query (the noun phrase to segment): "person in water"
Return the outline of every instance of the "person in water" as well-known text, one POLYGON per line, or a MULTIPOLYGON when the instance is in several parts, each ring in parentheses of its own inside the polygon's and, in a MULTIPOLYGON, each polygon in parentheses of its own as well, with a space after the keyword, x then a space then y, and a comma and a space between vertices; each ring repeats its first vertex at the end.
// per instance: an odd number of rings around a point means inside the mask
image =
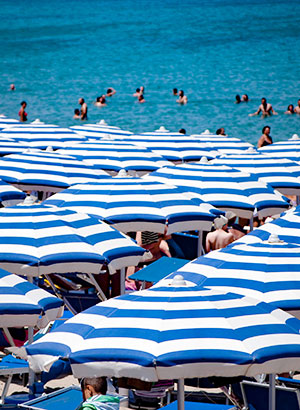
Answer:
POLYGON ((140 94, 138 98, 138 102, 141 103, 145 103, 145 100, 143 94, 140 94))
POLYGON ((81 106, 80 114, 81 120, 86 120, 88 119, 87 115, 88 109, 87 104, 85 102, 84 98, 79 98, 78 102, 81 106))
POLYGON ((95 104, 95 106, 102 107, 102 106, 106 106, 107 104, 106 105, 106 100, 105 95, 101 95, 103 96, 97 97, 95 104))
POLYGON ((298 103, 297 108, 296 106, 294 110, 296 114, 300 114, 300 100, 299 98, 297 105, 298 103))
POLYGON ((180 134, 184 134, 185 135, 186 134, 186 130, 182 128, 178 131, 180 134))
POLYGON ((27 117, 28 115, 25 111, 27 104, 25 101, 23 101, 19 104, 21 105, 21 109, 20 109, 18 114, 20 118, 20 122, 25 122, 27 121, 27 117))
POLYGON ((15 91, 15 85, 14 84, 10 84, 10 89, 11 91, 15 91))
POLYGON ((270 127, 268 126, 264 126, 262 130, 262 136, 259 138, 257 146, 258 148, 269 145, 273 143, 272 137, 270 135, 270 127))
POLYGON ((266 98, 262 98, 261 101, 261 103, 256 112, 252 114, 249 114, 249 116, 252 116, 259 115, 261 112, 263 117, 267 116, 271 116, 271 114, 277 115, 277 112, 275 112, 271 104, 267 103, 267 102, 266 98))
POLYGON ((74 119, 80 119, 81 118, 80 114, 80 110, 79 109, 75 109, 74 112, 73 120, 74 119))
POLYGON ((115 93, 116 95, 116 90, 114 88, 110 87, 111 88, 108 88, 106 93, 106 97, 110 97, 114 95, 115 93))
POLYGON ((237 104, 241 103, 241 99, 240 95, 236 95, 235 100, 236 100, 235 103, 237 104))
POLYGON ((289 106, 288 104, 287 111, 285 111, 285 114, 295 114, 295 110, 293 104, 290 104, 289 106))
POLYGON ((186 95, 185 95, 183 90, 180 90, 178 96, 180 97, 175 101, 178 103, 183 105, 187 104, 188 100, 186 95))
POLYGON ((99 377, 87 378, 87 377, 81 380, 81 387, 83 399, 84 401, 81 405, 79 410, 119 410, 120 405, 120 401, 119 397, 111 395, 107 395, 107 382, 106 377, 99 377))
POLYGON ((177 88, 173 88, 173 96, 178 96, 178 89, 177 88))
POLYGON ((241 100, 243 102, 248 102, 249 100, 249 98, 247 94, 243 94, 241 100))
POLYGON ((218 129, 217 128, 216 135, 226 136, 225 130, 223 127, 218 129))
POLYGON ((133 97, 137 97, 138 98, 139 97, 141 92, 140 88, 137 88, 135 94, 134 92, 133 97))

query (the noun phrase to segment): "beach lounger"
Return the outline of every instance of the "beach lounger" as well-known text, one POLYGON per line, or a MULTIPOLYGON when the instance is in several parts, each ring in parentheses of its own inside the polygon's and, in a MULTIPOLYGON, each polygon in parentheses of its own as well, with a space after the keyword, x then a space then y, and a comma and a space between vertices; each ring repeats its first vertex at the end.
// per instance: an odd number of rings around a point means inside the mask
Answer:
MULTIPOLYGON (((185 401, 185 410, 234 410, 238 409, 236 407, 231 405, 217 404, 206 403, 198 402, 185 401)), ((177 401, 175 401, 162 408, 165 410, 177 410, 177 401)))
POLYGON ((5 356, 0 363, 0 376, 5 376, 6 380, 1 394, 0 405, 4 404, 5 398, 7 394, 10 384, 14 375, 22 375, 27 373, 28 375, 29 371, 29 367, 28 364, 25 360, 19 359, 16 358, 11 355, 7 356, 5 356))
MULTIPOLYGON (((255 410, 265 410, 268 406, 269 384, 265 383, 261 383, 249 381, 242 381, 240 385, 244 403, 246 407, 252 405, 255 410)), ((300 410, 300 392, 298 389, 276 385, 276 410, 281 410, 285 409, 292 410, 300 410)))

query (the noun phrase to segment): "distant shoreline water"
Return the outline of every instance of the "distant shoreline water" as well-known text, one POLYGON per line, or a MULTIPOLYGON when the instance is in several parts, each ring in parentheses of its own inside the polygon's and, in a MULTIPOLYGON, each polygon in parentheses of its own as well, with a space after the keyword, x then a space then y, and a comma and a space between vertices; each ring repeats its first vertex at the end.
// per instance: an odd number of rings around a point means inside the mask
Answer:
POLYGON ((299 54, 296 49, 299 43, 300 2, 292 0, 288 3, 282 0, 210 0, 188 0, 179 4, 176 0, 158 1, 139 0, 88 0, 79 3, 74 0, 53 1, 45 3, 33 0, 24 7, 21 0, 1 4, 0 16, 3 23, 0 42, 3 57, 0 68, 1 90, 0 113, 17 119, 21 100, 26 100, 29 122, 37 118, 45 122, 65 126, 78 124, 73 115, 79 97, 84 97, 89 107, 89 124, 103 119, 108 123, 136 133, 152 131, 162 125, 174 132, 184 127, 188 133, 199 133, 207 129, 215 132, 217 128, 224 127, 228 135, 256 144, 264 125, 270 125, 273 141, 289 139, 295 133, 300 134, 300 115, 286 116, 284 112, 290 103, 296 105, 300 95, 298 84, 300 73, 299 54), (264 95, 280 115, 264 119, 247 116, 256 109, 264 95), (108 99, 108 107, 98 108, 91 104, 111 86, 117 90, 117 94, 108 99), (179 106, 171 92, 174 87, 184 90, 188 98, 187 106, 179 106), (138 104, 132 96, 136 88, 145 85, 145 104, 138 104), (249 103, 234 104, 236 94, 249 94, 249 103), (16 92, 8 91, 11 83, 16 84, 16 92))

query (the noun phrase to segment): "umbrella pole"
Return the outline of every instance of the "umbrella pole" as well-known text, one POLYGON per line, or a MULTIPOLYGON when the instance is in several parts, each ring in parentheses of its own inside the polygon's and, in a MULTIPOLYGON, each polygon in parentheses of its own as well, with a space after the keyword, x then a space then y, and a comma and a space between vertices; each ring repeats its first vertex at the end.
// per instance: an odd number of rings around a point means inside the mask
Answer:
POLYGON ((121 268, 120 273, 120 294, 123 295, 125 294, 125 281, 126 275, 125 268, 121 268))
POLYGON ((276 398, 275 379, 275 374, 269 374, 269 405, 268 410, 275 410, 276 406, 276 398))
POLYGON ((298 206, 300 203, 300 196, 297 195, 296 198, 296 205, 298 206))
POLYGON ((177 409, 180 410, 184 410, 185 405, 184 402, 184 379, 178 379, 177 382, 177 409))
POLYGON ((197 251, 197 255, 198 257, 202 255, 202 249, 203 249, 202 245, 203 235, 203 231, 198 230, 200 231, 198 231, 198 236, 197 251))
POLYGON ((8 340, 11 346, 15 346, 15 344, 13 339, 10 333, 8 328, 4 327, 3 328, 4 333, 8 340))

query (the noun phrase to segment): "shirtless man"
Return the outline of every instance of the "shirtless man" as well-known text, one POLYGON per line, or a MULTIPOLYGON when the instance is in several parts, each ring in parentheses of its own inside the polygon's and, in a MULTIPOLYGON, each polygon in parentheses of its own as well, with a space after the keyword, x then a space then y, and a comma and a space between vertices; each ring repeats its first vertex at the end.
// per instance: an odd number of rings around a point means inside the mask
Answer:
POLYGON ((185 95, 183 90, 180 90, 178 96, 180 97, 175 101, 178 103, 183 105, 187 104, 187 102, 188 100, 186 95, 185 95))
POLYGON ((88 112, 87 104, 86 104, 84 99, 83 98, 79 98, 78 102, 81 106, 80 114, 81 118, 81 120, 85 120, 89 119, 87 117, 87 110, 88 112))
POLYGON ((267 102, 266 98, 262 98, 261 101, 261 103, 258 109, 255 113, 251 114, 248 115, 251 116, 255 116, 260 114, 261 111, 263 117, 268 116, 269 116, 272 114, 277 115, 277 112, 275 112, 271 104, 267 103, 267 102))
POLYGON ((300 100, 299 98, 297 107, 294 108, 294 112, 298 114, 300 114, 300 100))
POLYGON ((215 225, 216 230, 213 232, 208 233, 206 239, 206 251, 207 253, 214 250, 220 249, 225 247, 234 241, 234 237, 232 233, 228 233, 227 230, 228 227, 227 222, 228 224, 228 220, 225 216, 221 216, 217 218, 216 218, 214 222, 214 227, 215 225))

